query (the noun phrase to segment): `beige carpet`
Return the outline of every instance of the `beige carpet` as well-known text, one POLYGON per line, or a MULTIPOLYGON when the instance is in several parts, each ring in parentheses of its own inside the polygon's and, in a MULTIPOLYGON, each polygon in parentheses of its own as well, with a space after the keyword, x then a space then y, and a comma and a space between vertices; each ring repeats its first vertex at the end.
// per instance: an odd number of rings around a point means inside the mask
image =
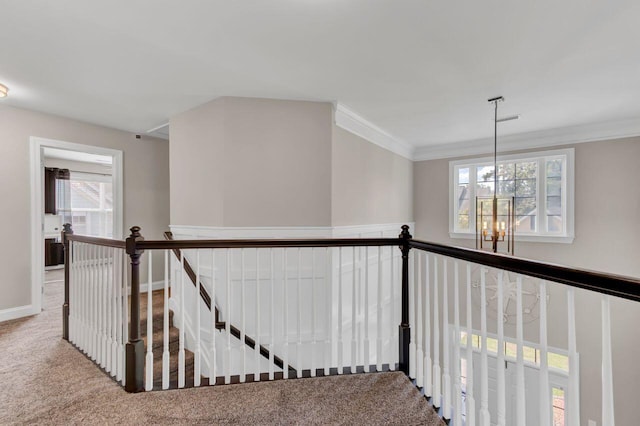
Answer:
MULTIPOLYGON (((45 286, 45 309, 41 315, 0 324, 0 424, 187 424, 350 424, 443 425, 424 399, 402 373, 380 373, 256 383, 130 394, 99 370, 92 362, 61 338, 62 282, 51 282, 45 286)), ((56 273, 47 273, 47 280, 55 279, 56 273)))

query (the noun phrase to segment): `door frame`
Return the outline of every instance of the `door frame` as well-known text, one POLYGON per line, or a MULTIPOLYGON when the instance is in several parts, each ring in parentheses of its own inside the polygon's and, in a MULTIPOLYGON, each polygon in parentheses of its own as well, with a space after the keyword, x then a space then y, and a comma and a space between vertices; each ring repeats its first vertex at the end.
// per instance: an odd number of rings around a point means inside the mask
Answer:
POLYGON ((123 238, 123 153, 119 150, 63 141, 31 136, 30 141, 30 176, 31 198, 31 314, 39 314, 42 309, 42 295, 44 283, 44 255, 43 251, 44 237, 44 178, 43 167, 44 161, 43 148, 52 148, 82 152, 112 157, 112 176, 114 212, 113 219, 113 232, 114 238, 123 238))

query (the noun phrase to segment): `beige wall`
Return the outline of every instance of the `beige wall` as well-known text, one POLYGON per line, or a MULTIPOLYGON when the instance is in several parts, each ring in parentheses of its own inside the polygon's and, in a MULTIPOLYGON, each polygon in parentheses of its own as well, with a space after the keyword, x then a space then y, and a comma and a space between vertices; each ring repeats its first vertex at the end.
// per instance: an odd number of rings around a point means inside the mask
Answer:
POLYGON ((93 125, 59 117, 0 105, 0 171, 3 183, 0 187, 0 199, 3 207, 0 211, 0 217, 4 230, 3 237, 5 242, 0 248, 0 270, 4 271, 0 285, 0 310, 30 304, 31 283, 30 226, 30 168, 29 149, 31 136, 122 150, 124 154, 124 224, 126 229, 134 225, 143 225, 143 234, 148 238, 161 238, 163 230, 167 229, 169 216, 168 145, 166 141, 146 137, 138 140, 130 133, 93 125))
POLYGON ((224 164, 224 114, 225 98, 221 98, 170 118, 170 177, 171 189, 170 216, 172 224, 188 225, 223 226, 224 164))
MULTIPOLYGON (((527 243, 516 243, 516 256, 584 268, 640 277, 640 184, 640 169, 637 164, 640 154, 640 137, 619 140, 576 144, 575 149, 575 239, 573 244, 527 243)), ((415 237, 422 239, 458 246, 474 247, 474 240, 450 239, 448 233, 449 193, 449 163, 452 159, 416 162, 414 166, 414 216, 416 223, 415 237)), ((636 417, 634 403, 637 399, 635 387, 640 380, 640 368, 636 367, 640 355, 640 349, 634 336, 632 324, 640 322, 640 304, 617 299, 612 299, 612 339, 614 347, 614 380, 616 403, 616 419, 619 424, 634 424, 636 417)), ((600 425, 600 367, 601 363, 600 348, 601 334, 600 297, 592 292, 578 290, 576 296, 578 333, 577 341, 581 362, 581 401, 582 421, 595 418, 600 425)), ((562 286, 550 284, 549 344, 561 348, 567 348, 566 305, 565 291, 562 286)), ((539 324, 535 322, 527 326, 525 332, 530 340, 537 341, 539 324)), ((506 332, 512 335, 516 332, 509 326, 506 332)))
POLYGON ((240 98, 226 98, 225 145, 224 226, 326 226, 331 224, 331 129, 332 111, 329 103, 240 98))
POLYGON ((349 132, 334 125, 332 145, 332 224, 336 226, 409 222, 413 221, 413 165, 411 161, 373 144, 349 132))
POLYGON ((328 226, 331 219, 331 190, 330 173, 331 151, 331 105, 326 103, 287 101, 246 98, 221 98, 171 118, 171 223, 177 225, 214 226, 328 226))

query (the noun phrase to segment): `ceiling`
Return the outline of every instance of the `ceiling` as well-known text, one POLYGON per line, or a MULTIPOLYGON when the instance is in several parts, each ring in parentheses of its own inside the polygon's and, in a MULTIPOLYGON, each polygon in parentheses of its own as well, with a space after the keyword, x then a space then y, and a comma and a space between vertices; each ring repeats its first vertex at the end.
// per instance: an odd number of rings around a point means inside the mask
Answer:
POLYGON ((341 0, 165 1, 117 0, 106 2, 89 2, 81 0, 35 1, 0 0, 3 22, 0 26, 0 81, 11 89, 6 104, 46 112, 139 133, 164 125, 175 114, 220 96, 242 96, 338 102, 394 137, 418 148, 485 138, 493 135, 492 110, 486 99, 503 94, 500 115, 522 114, 522 119, 500 125, 502 134, 518 134, 557 128, 640 118, 640 1, 552 1, 520 2, 487 0, 479 2, 341 0))

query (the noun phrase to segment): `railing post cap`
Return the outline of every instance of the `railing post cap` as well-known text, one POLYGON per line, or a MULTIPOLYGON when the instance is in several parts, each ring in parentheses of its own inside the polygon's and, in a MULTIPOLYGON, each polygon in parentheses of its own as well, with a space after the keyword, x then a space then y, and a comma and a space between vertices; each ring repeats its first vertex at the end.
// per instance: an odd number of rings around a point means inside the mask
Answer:
POLYGON ((409 232, 409 226, 405 224, 401 226, 402 231, 399 236, 399 238, 404 239, 411 239, 412 237, 412 236, 409 232))
POLYGON ((66 224, 63 224, 63 232, 69 234, 73 234, 72 224, 68 223, 64 223, 66 224))
POLYGON ((144 239, 140 232, 142 228, 138 226, 134 226, 130 228, 131 234, 126 240, 126 250, 127 254, 132 255, 140 255, 145 251, 136 249, 136 243, 139 241, 143 241, 144 239))

